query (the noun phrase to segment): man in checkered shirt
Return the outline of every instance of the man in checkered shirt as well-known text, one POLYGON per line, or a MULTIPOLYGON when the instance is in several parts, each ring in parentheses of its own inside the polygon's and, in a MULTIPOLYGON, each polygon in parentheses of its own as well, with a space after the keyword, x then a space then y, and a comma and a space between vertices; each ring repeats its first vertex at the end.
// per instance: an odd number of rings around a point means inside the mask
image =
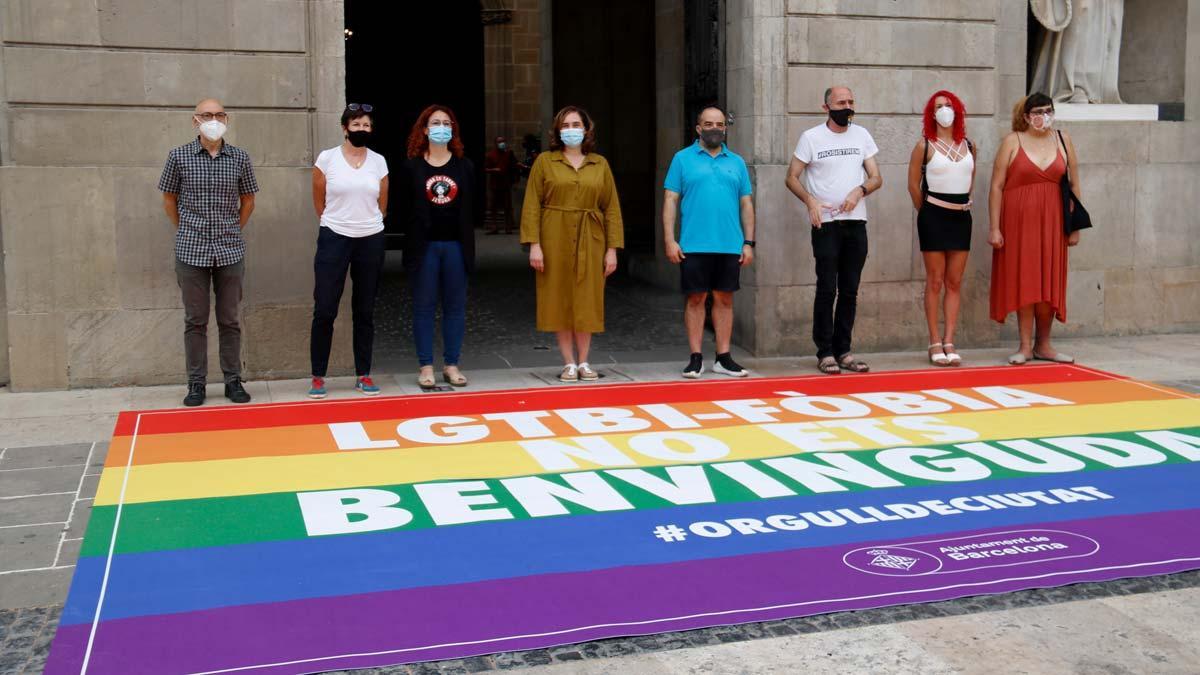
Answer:
POLYGON ((245 243, 242 232, 254 208, 254 193, 259 190, 248 153, 221 140, 229 118, 220 101, 205 98, 196 107, 191 126, 199 132, 195 140, 170 151, 157 188, 163 193, 164 208, 175 229, 175 266, 185 312, 184 342, 189 392, 182 402, 188 406, 202 405, 206 395, 207 357, 207 328, 210 304, 210 286, 215 297, 215 311, 219 332, 219 355, 225 383, 225 396, 237 404, 251 401, 241 379, 239 307, 242 295, 245 243))

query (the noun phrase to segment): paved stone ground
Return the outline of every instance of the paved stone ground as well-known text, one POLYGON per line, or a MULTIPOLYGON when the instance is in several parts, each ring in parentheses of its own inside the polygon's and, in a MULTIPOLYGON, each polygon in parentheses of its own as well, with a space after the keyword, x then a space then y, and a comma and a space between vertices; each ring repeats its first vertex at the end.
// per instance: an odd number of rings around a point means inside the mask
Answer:
MULTIPOLYGON (((593 642, 554 648, 360 672, 397 673, 460 673, 533 668, 532 673, 789 673, 813 670, 828 672, 959 672, 1200 673, 1200 573, 1196 572, 969 598, 959 600, 593 642)), ((0 619, 0 674, 40 672, 64 601, 117 413, 122 410, 176 407, 183 392, 180 386, 15 394, 0 387, 0 619)), ((1200 393, 1200 335, 1163 335, 1116 338, 1064 340, 1058 345, 1087 365, 1200 393)), ((553 358, 532 364, 471 371, 473 390, 544 386, 604 386, 559 384, 553 380, 553 358)), ((614 359, 602 369, 606 382, 677 379, 680 365, 676 360, 647 363, 614 359)), ((738 352, 738 358, 759 376, 813 374, 812 358, 756 359, 738 352)), ((248 383, 256 402, 303 400, 307 380, 248 383)), ((874 370, 923 368, 922 353, 870 354, 874 370)), ((403 374, 377 378, 387 395, 419 393, 406 368, 403 374)), ((967 364, 1001 363, 1007 348, 963 350, 967 364)), ((352 378, 330 378, 331 398, 352 398, 352 378)), ((220 401, 220 385, 212 385, 209 396, 220 401)))
MULTIPOLYGON (((478 236, 477 273, 468 289, 467 332, 463 343, 463 369, 523 367, 557 362, 558 356, 554 335, 536 331, 533 318, 536 308, 534 277, 517 235, 478 236)), ((683 325, 683 300, 679 293, 646 285, 618 273, 606 285, 605 312, 606 332, 594 335, 591 362, 595 364, 622 362, 649 361, 678 358, 686 362, 686 335, 683 325)), ((411 296, 401 268, 399 252, 389 252, 376 311, 376 370, 391 372, 415 371, 417 361, 412 341, 411 296)), ((434 349, 435 362, 441 362, 440 318, 434 349)))

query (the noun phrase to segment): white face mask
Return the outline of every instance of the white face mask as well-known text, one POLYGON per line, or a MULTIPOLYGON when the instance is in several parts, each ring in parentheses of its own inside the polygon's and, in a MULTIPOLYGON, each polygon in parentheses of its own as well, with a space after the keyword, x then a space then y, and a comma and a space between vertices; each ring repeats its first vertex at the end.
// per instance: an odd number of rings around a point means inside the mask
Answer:
POLYGON ((955 119, 955 113, 952 107, 945 106, 938 109, 935 113, 935 119, 938 124, 943 127, 950 127, 953 123, 955 119))
POLYGON ((211 120, 199 124, 199 131, 204 137, 210 141, 215 141, 220 140, 227 130, 226 124, 216 120, 211 120))
POLYGON ((1041 131, 1051 130, 1054 119, 1054 112, 1037 115, 1030 115, 1028 119, 1031 127, 1036 130, 1041 131))

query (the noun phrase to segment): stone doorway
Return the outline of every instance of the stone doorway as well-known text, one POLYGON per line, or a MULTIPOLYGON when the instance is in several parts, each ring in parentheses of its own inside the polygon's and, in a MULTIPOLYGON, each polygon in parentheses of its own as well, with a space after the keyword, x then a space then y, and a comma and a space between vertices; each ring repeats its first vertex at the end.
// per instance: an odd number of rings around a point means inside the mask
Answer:
MULTIPOLYGON (((559 361, 553 335, 536 332, 534 279, 516 234, 488 236, 484 231, 483 158, 496 135, 505 136, 520 162, 527 159, 522 140, 529 135, 546 148, 548 126, 556 109, 571 102, 587 108, 598 124, 599 148, 613 166, 626 226, 627 254, 653 255, 658 216, 654 199, 660 186, 656 180, 655 19, 653 4, 629 0, 585 6, 564 0, 445 0, 434 8, 412 4, 346 0, 346 100, 371 103, 378 108, 378 151, 385 155, 394 171, 404 160, 406 136, 420 109, 436 100, 455 108, 469 156, 479 171, 477 271, 470 285, 464 369, 552 366, 559 361)), ((675 291, 653 287, 626 274, 624 266, 610 281, 606 301, 606 333, 595 336, 592 363, 654 360, 686 351, 680 300, 675 291)), ((376 371, 415 371, 416 358, 411 339, 411 303, 398 248, 407 214, 391 207, 387 225, 396 250, 389 252, 376 315, 376 371)), ((524 188, 523 178, 514 188, 513 204, 519 218, 524 188)), ((398 179, 393 182, 392 205, 403 205, 398 179)))

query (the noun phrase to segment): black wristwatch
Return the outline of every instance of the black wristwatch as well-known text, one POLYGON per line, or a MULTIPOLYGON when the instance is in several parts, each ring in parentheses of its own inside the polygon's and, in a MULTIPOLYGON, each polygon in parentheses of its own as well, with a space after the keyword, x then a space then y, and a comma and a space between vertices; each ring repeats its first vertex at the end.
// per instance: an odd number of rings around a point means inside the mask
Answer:
POLYGON ((743 245, 747 245, 751 247, 751 248, 755 248, 757 243, 753 240, 746 239, 748 240, 744 240, 743 245))

